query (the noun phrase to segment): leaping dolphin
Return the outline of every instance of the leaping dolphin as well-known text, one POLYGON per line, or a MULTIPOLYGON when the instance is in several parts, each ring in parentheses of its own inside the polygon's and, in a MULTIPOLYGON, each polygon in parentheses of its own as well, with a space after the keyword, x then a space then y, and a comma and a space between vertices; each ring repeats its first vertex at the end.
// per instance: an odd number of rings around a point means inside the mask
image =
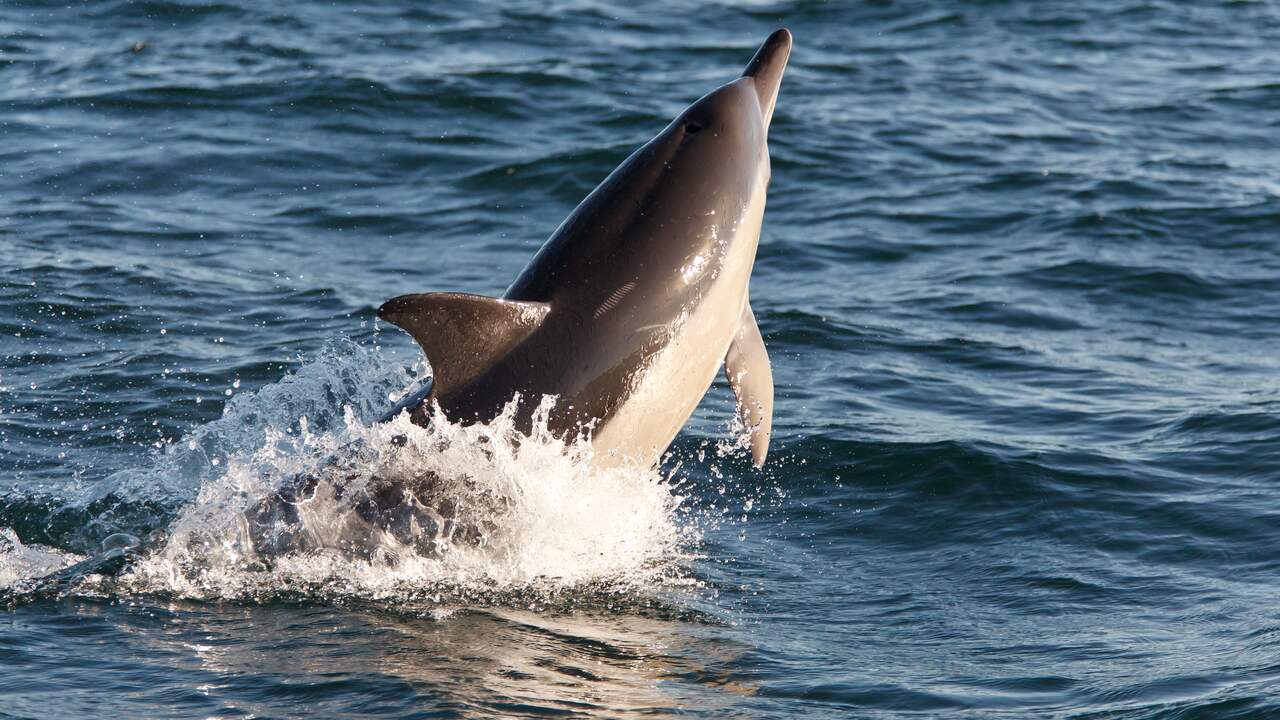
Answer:
POLYGON ((543 395, 558 398, 547 425, 562 436, 589 430, 597 463, 655 465, 699 403, 722 364, 750 434, 751 455, 757 468, 764 464, 771 431, 773 385, 769 359, 748 299, 749 279, 757 249, 770 174, 767 134, 792 42, 790 31, 780 28, 760 47, 741 77, 703 96, 629 157, 592 191, 556 230, 500 299, 456 292, 403 295, 382 304, 377 316, 406 330, 422 348, 433 371, 433 390, 411 413, 414 422, 425 425, 433 402, 454 422, 489 421, 519 394, 518 419, 527 424, 543 395))

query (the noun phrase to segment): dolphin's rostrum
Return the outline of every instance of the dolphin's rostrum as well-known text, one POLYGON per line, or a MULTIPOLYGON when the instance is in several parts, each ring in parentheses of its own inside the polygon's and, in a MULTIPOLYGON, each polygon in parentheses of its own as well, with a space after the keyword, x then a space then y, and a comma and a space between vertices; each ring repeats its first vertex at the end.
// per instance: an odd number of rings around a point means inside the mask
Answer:
POLYGON ((739 78, 702 97, 613 171, 562 223, 500 299, 460 293, 433 293, 401 296, 384 303, 377 315, 409 332, 423 348, 434 374, 431 394, 412 413, 415 422, 425 423, 433 401, 453 422, 488 421, 518 394, 524 423, 545 394, 559 399, 548 421, 552 431, 567 435, 590 429, 597 462, 655 464, 701 400, 722 364, 737 398, 739 410, 751 431, 751 453, 757 467, 764 463, 770 436, 773 390, 769 360, 748 299, 748 282, 756 253, 770 175, 767 133, 791 47, 791 33, 782 28, 768 38, 739 78))

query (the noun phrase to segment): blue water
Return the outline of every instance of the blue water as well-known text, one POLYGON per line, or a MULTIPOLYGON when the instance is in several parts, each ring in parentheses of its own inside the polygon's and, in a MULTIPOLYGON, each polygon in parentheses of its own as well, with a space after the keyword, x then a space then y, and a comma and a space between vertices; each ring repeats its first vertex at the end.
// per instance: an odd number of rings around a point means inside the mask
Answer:
POLYGON ((1271 2, 790 2, 636 6, 624 3, 286 4, 196 0, 73 4, 10 0, 0 7, 0 580, 11 587, 83 556, 118 529, 170 543, 141 572, 85 582, 55 597, 13 599, 0 622, 0 717, 290 717, 567 716, 1265 718, 1280 716, 1280 63, 1280 7, 1271 2), (489 469, 536 492, 565 482, 564 521, 523 526, 509 557, 463 564, 311 565, 265 574, 218 553, 226 507, 320 455, 298 421, 335 442, 358 433, 421 368, 410 339, 373 319, 382 300, 408 292, 449 289, 498 295, 571 208, 622 159, 697 97, 738 74, 769 31, 787 25, 797 42, 769 133, 774 175, 750 296, 772 358, 777 395, 770 463, 762 474, 723 444, 733 399, 718 381, 657 475, 593 480, 569 463, 528 479, 520 463, 489 469), (173 539, 194 528, 214 540, 183 556, 173 539))

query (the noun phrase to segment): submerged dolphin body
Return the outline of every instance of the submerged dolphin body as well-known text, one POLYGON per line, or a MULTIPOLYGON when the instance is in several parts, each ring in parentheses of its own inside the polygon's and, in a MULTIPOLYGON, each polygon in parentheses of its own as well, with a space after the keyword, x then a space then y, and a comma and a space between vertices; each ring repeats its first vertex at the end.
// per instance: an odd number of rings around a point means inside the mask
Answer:
POLYGON ((754 464, 763 465, 770 437, 773 389, 769 360, 748 299, 748 283, 758 244, 770 174, 767 133, 792 42, 785 28, 770 35, 740 77, 702 97, 610 174, 562 223, 500 299, 454 292, 405 295, 386 302, 377 315, 409 332, 424 350, 436 383, 429 397, 411 413, 415 422, 425 425, 433 402, 453 421, 490 421, 518 393, 520 417, 526 424, 543 395, 558 398, 547 423, 553 432, 570 436, 588 428, 598 464, 632 462, 647 466, 656 463, 699 403, 722 364, 748 428, 754 464))

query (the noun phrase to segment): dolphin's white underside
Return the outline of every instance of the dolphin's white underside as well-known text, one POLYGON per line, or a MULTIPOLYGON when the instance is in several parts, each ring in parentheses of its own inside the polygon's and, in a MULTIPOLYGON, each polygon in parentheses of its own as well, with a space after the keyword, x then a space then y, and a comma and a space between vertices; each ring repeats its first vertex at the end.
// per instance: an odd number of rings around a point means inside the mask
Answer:
POLYGON ((591 435, 596 464, 605 467, 634 463, 644 467, 656 463, 709 389, 738 331, 748 297, 749 278, 753 266, 764 213, 768 175, 767 152, 763 152, 758 187, 747 206, 729 226, 713 225, 726 244, 722 259, 698 258, 692 262, 722 262, 713 281, 705 285, 708 289, 669 325, 670 341, 632 378, 632 392, 615 414, 591 435))

